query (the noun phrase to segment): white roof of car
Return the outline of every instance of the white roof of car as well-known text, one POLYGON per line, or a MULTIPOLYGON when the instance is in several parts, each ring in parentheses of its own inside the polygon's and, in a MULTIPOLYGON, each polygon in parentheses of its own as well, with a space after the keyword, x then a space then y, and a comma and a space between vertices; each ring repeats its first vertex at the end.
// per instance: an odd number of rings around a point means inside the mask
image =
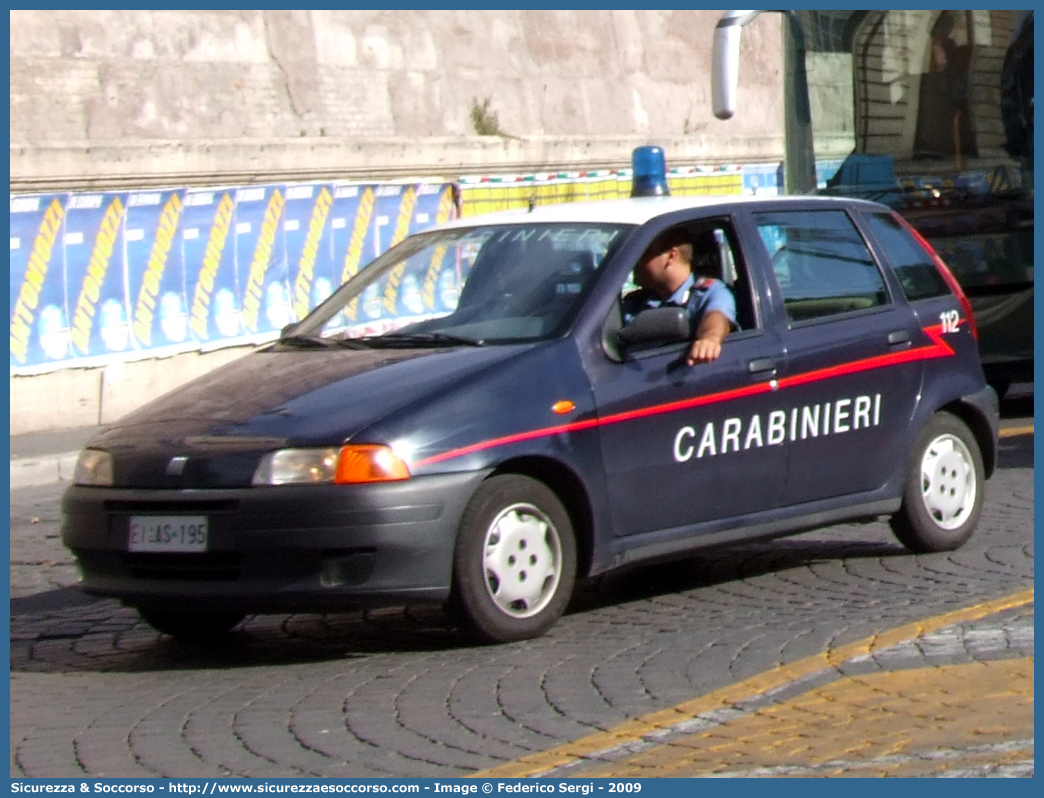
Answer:
POLYGON ((630 198, 610 200, 584 201, 539 205, 530 210, 523 209, 470 216, 440 225, 444 228, 493 224, 518 224, 575 222, 580 223, 643 224, 656 217, 673 212, 693 209, 772 201, 799 202, 811 200, 823 201, 825 197, 799 197, 719 195, 715 196, 671 196, 630 198))

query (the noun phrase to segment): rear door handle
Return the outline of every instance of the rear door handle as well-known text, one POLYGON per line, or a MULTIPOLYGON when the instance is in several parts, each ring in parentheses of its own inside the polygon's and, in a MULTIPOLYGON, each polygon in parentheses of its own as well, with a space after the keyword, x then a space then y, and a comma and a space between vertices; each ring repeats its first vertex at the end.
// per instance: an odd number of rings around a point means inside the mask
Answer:
POLYGON ((897 346, 911 343, 911 337, 909 331, 905 330, 896 330, 889 333, 887 338, 889 346, 897 346))

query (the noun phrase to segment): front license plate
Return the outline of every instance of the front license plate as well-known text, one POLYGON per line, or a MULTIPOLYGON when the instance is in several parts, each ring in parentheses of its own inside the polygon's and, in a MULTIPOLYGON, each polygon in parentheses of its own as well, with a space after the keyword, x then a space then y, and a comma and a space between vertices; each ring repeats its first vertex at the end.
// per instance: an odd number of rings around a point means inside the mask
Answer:
POLYGON ((128 548, 129 552, 203 552, 207 551, 208 529, 208 519, 204 516, 132 516, 130 520, 128 548))

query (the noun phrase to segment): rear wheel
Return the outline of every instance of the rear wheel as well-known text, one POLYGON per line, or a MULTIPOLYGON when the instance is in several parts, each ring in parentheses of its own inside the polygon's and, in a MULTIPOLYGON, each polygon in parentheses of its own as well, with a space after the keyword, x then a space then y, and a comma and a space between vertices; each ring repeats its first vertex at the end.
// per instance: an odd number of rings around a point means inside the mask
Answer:
POLYGON ((159 632, 181 639, 192 640, 204 640, 217 638, 228 632, 246 616, 241 614, 229 613, 202 613, 156 610, 139 607, 138 612, 147 623, 159 632))
POLYGON ((570 599, 575 581, 576 549, 574 533, 568 514, 557 496, 544 484, 522 475, 501 475, 490 478, 480 486, 465 509, 456 545, 451 606, 458 621, 471 636, 483 642, 511 642, 540 636, 550 629, 563 613, 570 599))
POLYGON ((956 550, 967 541, 977 526, 982 510, 985 477, 981 453, 974 437, 966 425, 951 413, 941 412, 931 418, 919 437, 911 455, 901 509, 892 519, 891 525, 898 539, 910 550, 919 553, 956 550))

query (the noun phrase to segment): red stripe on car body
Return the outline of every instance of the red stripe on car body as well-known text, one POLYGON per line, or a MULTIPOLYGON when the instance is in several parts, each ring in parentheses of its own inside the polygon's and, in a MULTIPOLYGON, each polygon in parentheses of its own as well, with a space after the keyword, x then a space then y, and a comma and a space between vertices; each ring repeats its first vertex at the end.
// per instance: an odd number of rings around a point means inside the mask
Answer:
POLYGON ((585 430, 748 397, 871 370, 925 360, 954 356, 955 352, 943 339, 942 324, 923 329, 932 343, 900 352, 889 353, 792 376, 692 398, 633 410, 592 419, 521 432, 472 444, 425 458, 412 464, 412 468, 420 468, 488 449, 535 439, 585 430))

